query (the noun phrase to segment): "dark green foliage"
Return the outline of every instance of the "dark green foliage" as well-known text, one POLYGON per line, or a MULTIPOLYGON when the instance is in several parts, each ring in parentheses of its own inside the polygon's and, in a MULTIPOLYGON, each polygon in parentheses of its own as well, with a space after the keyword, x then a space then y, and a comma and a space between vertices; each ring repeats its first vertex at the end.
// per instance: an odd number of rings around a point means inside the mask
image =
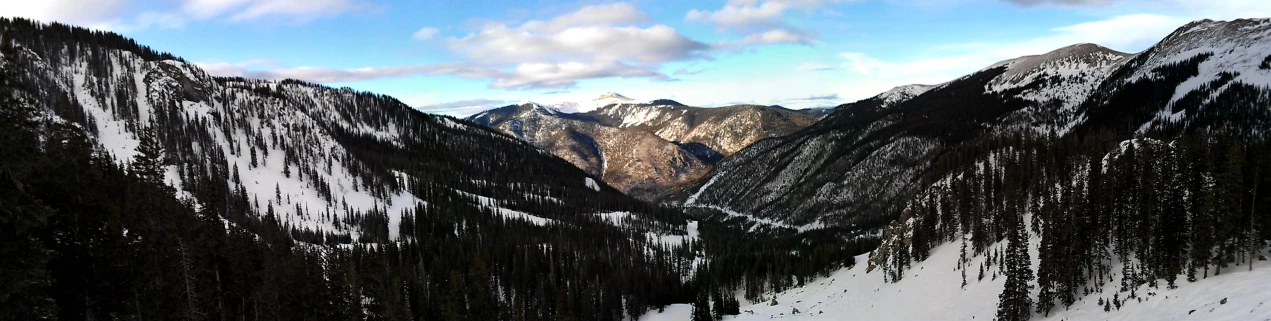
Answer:
MULTIPOLYGON (((986 256, 985 264, 977 267, 959 266, 962 270, 979 268, 987 274, 999 272, 1007 277, 1007 285, 1001 296, 998 319, 1026 320, 1031 276, 1026 249, 1018 247, 1030 237, 1039 237, 1036 312, 1047 315, 1056 308, 1071 306, 1083 296, 1098 293, 1115 276, 1124 292, 1141 287, 1174 287, 1180 275, 1194 281, 1242 264, 1250 264, 1270 238, 1264 224, 1271 216, 1259 209, 1271 205, 1271 199, 1259 193, 1268 185, 1266 162, 1260 161, 1271 142, 1222 131, 1196 131, 1175 137, 1140 136, 1123 142, 1107 132, 1061 138, 1031 136, 983 141, 982 146, 964 150, 984 156, 962 157, 958 149, 948 155, 972 161, 960 172, 954 172, 949 180, 935 184, 911 203, 913 242, 947 242, 971 233, 990 235, 983 242, 969 236, 964 256, 986 256), (975 166, 991 154, 997 164, 979 171, 975 166), (953 223, 949 228, 925 226, 930 219, 953 223), (1030 234, 1024 219, 1030 216, 1036 226, 1030 234), (1121 270, 1113 271, 1114 263, 1132 260, 1139 264, 1121 264, 1121 270), (932 212, 929 207, 956 209, 949 212, 932 212), (1005 251, 999 255, 993 244, 1003 244, 1005 251), (938 216, 945 214, 957 216, 948 220, 938 216)), ((891 256, 920 251, 927 246, 914 244, 908 247, 885 247, 891 256)), ((1119 309, 1126 295, 1115 296, 1103 306, 1119 309)), ((884 269, 904 270, 905 262, 888 262, 884 269)))
POLYGON ((165 173, 164 166, 163 149, 152 130, 143 130, 139 135, 139 144, 136 150, 136 154, 130 164, 130 169, 133 174, 137 176, 143 181, 153 184, 162 184, 165 173))
POLYGON ((691 316, 691 321, 714 321, 715 317, 711 311, 709 296, 705 291, 701 291, 696 297, 698 298, 693 302, 691 316))
POLYGON ((1006 219, 1007 239, 1007 245, 1003 265, 1003 272, 1006 276, 1005 287, 999 298, 999 304, 995 319, 1001 321, 1026 320, 1031 317, 1033 302, 1029 294, 1033 277, 1028 246, 1028 233, 1023 222, 1023 217, 1018 215, 1008 215, 1006 219))

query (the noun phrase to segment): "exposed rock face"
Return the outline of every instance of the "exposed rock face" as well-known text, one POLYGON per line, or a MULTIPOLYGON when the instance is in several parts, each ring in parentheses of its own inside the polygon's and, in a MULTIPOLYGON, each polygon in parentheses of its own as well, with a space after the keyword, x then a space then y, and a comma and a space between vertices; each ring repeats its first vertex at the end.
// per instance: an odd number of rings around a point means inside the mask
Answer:
POLYGON ((499 130, 569 161, 587 172, 602 178, 611 185, 638 198, 656 200, 705 175, 716 162, 761 139, 787 135, 814 123, 816 119, 785 108, 751 105, 710 108, 689 107, 670 100, 657 100, 645 103, 633 103, 630 99, 614 93, 608 93, 595 101, 614 101, 588 113, 567 113, 553 107, 530 103, 504 107, 476 114, 468 118, 472 122, 499 130))

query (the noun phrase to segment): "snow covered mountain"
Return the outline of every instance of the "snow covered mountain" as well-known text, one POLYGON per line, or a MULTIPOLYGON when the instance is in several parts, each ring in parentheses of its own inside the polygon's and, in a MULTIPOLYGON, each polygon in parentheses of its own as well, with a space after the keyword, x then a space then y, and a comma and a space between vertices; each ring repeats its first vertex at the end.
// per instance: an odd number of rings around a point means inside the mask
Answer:
POLYGON ((699 158, 692 150, 649 132, 605 126, 575 114, 567 114, 546 106, 533 103, 524 103, 483 112, 467 118, 471 122, 503 132, 568 161, 593 176, 630 195, 645 199, 655 199, 665 194, 667 190, 696 178, 706 172, 710 166, 708 159, 699 158))
POLYGON ((729 156, 758 140, 790 134, 814 123, 817 119, 784 108, 756 105, 740 105, 708 108, 690 107, 671 100, 656 100, 646 104, 630 104, 606 106, 586 114, 601 124, 613 127, 648 131, 670 141, 701 144, 724 156, 729 156))
POLYGON ((566 113, 583 113, 592 111, 606 106, 622 104, 634 104, 641 103, 629 98, 614 92, 609 92, 603 94, 597 98, 590 101, 572 102, 563 102, 552 105, 552 107, 556 108, 566 113))
POLYGON ((587 113, 569 113, 559 109, 534 103, 524 103, 482 112, 466 118, 474 123, 499 130, 565 159, 627 193, 648 200, 657 199, 704 175, 713 164, 758 140, 790 134, 815 122, 814 118, 783 108, 748 105, 708 108, 690 107, 671 100, 656 100, 645 103, 636 103, 618 94, 606 93, 595 102, 620 101, 624 103, 609 103, 587 113))
POLYGON ((1068 320, 1077 319, 1264 319, 1271 315, 1271 292, 1247 286, 1265 281, 1269 228, 1256 222, 1270 218, 1259 209, 1268 202, 1257 190, 1268 188, 1265 138, 1271 119, 1271 18, 1229 21, 1199 21, 1185 25, 1144 52, 1128 55, 1092 45, 1075 45, 1041 55, 1008 60, 894 103, 880 96, 839 107, 823 121, 792 136, 762 141, 726 160, 692 189, 674 197, 687 207, 708 209, 770 226, 861 235, 882 234, 882 243, 872 254, 856 257, 857 264, 782 292, 769 293, 741 307, 742 313, 727 320, 837 320, 847 318, 911 320, 948 319, 1068 320))
POLYGON ((937 86, 901 87, 869 99, 841 106, 820 122, 794 135, 758 142, 724 161, 692 188, 672 197, 680 204, 721 209, 792 226, 879 226, 890 221, 917 189, 946 170, 938 167, 943 154, 974 138, 1012 136, 1027 132, 1064 134, 1073 133, 1156 131, 1178 133, 1186 129, 1223 127, 1241 133, 1259 135, 1269 120, 1263 107, 1268 103, 1266 95, 1255 94, 1271 84, 1266 61, 1271 54, 1267 39, 1271 24, 1264 19, 1226 22, 1200 21, 1186 25, 1143 53, 1129 55, 1091 44, 1073 45, 1043 54, 1004 61, 967 76, 937 86))
POLYGON ((1187 130, 1224 128, 1245 135, 1264 135, 1267 122, 1271 120, 1264 111, 1271 98, 1258 94, 1271 84, 1271 28, 1271 19, 1243 19, 1231 21, 1196 21, 1183 26, 1152 47, 1132 57, 1100 84, 1091 97, 1078 107, 1075 121, 1088 130, 1111 128, 1124 131, 1180 133, 1187 130))

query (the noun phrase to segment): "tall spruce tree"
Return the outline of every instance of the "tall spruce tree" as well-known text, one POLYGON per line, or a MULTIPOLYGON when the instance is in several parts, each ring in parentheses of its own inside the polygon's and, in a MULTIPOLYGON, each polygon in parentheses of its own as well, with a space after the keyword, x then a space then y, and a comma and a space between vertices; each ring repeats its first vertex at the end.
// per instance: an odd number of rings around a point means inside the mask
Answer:
POLYGON ((140 142, 136 150, 137 154, 133 158, 130 168, 133 173, 145 182, 153 184, 163 184, 164 172, 164 152, 152 128, 140 132, 138 136, 140 142))
POLYGON ((1032 303, 1029 293, 1032 286, 1030 282, 1033 278, 1028 250, 1028 235, 1021 216, 1016 213, 1006 213, 1007 250, 1005 254, 1003 268, 1006 275, 1005 287, 999 297, 999 305, 996 316, 996 320, 1007 321, 1019 321, 1026 320, 1031 317, 1032 303))

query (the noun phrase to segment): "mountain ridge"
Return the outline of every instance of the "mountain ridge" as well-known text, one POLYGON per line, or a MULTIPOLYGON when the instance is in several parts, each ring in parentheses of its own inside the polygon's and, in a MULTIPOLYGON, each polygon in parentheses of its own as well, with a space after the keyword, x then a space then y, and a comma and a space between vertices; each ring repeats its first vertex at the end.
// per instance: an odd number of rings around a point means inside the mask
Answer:
MULTIPOLYGON (((886 94, 836 107, 833 113, 820 122, 787 137, 758 142, 724 161, 687 191, 674 195, 672 203, 683 204, 694 194, 697 205, 717 207, 744 213, 756 219, 773 220, 797 226, 810 224, 849 225, 863 223, 876 226, 890 220, 888 213, 897 213, 906 198, 930 175, 942 151, 971 137, 1013 135, 1026 131, 1036 133, 1089 133, 1104 122, 1119 122, 1131 118, 1115 116, 1121 108, 1096 107, 1107 95, 1126 97, 1137 89, 1120 90, 1116 84, 1127 83, 1164 63, 1155 61, 1180 61, 1195 50, 1231 53, 1237 63, 1198 62, 1242 69, 1239 79, 1252 79, 1255 86, 1267 86, 1260 82, 1265 71, 1256 68, 1261 57, 1271 53, 1262 42, 1250 40, 1271 29, 1268 19, 1221 23, 1200 21, 1183 27, 1145 52, 1131 55, 1088 44, 1073 45, 1042 54, 1006 60, 972 74, 931 88, 914 96, 888 104, 886 94), (1176 40, 1193 32, 1221 32, 1176 40), (1226 44, 1207 49, 1205 41, 1226 44), (950 112, 946 106, 959 106, 960 110, 950 112), (1160 58, 1162 50, 1175 53, 1160 58)), ((1225 85, 1235 77, 1222 76, 1224 69, 1215 68, 1180 85, 1161 84, 1178 90, 1161 99, 1187 96, 1201 84, 1213 79, 1220 82, 1208 100, 1224 96, 1225 85)), ((1138 111, 1135 118, 1147 121, 1156 114, 1138 111)), ((1139 129, 1144 123, 1134 120, 1123 129, 1139 129)), ((1259 121, 1236 119, 1226 121, 1255 123, 1259 121)), ((1117 106, 1135 106, 1126 99, 1117 106)))

